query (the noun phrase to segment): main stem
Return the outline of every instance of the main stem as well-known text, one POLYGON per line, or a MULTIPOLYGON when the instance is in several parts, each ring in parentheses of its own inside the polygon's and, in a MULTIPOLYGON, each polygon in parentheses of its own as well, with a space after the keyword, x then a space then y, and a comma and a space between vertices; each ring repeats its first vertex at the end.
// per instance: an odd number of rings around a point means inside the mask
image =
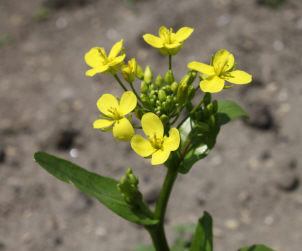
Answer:
POLYGON ((173 164, 169 166, 163 185, 159 196, 154 214, 154 218, 158 220, 160 222, 155 226, 151 227, 147 229, 150 234, 151 237, 156 251, 168 251, 170 250, 168 244, 165 233, 164 228, 164 222, 166 210, 168 202, 172 189, 174 183, 178 174, 176 161, 173 164))

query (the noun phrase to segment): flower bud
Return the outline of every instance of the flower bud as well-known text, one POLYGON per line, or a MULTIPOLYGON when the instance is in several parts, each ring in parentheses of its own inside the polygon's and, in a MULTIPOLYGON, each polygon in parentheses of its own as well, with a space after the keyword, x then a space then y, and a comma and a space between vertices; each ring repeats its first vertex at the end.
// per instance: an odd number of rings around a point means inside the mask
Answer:
POLYGON ((212 102, 213 106, 213 114, 216 114, 218 110, 218 104, 217 100, 215 100, 212 102))
POLYGON ((177 92, 178 86, 179 86, 177 82, 175 80, 171 85, 171 89, 175 95, 177 92))
POLYGON ((206 105, 204 106, 208 105, 211 101, 211 94, 209 93, 205 93, 204 97, 203 98, 203 103, 206 105))
POLYGON ((141 84, 141 93, 147 94, 148 92, 148 88, 149 90, 147 83, 144 81, 142 81, 141 84))
POLYGON ((206 132, 210 130, 210 128, 208 124, 202 122, 198 122, 196 125, 197 128, 202 132, 206 132))
POLYGON ((177 101, 180 103, 185 103, 186 101, 187 96, 188 92, 188 87, 186 82, 183 82, 183 84, 182 82, 178 88, 177 95, 177 101))
POLYGON ((216 116, 212 114, 209 119, 208 122, 209 126, 212 128, 216 127, 215 126, 216 121, 215 117, 216 116))
POLYGON ((152 71, 150 67, 151 66, 146 66, 144 74, 144 81, 149 85, 151 84, 153 80, 153 76, 152 71))
POLYGON ((128 83, 132 83, 135 79, 136 78, 137 64, 135 58, 132 58, 132 59, 128 61, 128 65, 124 65, 121 67, 121 71, 124 78, 128 83))
POLYGON ((194 85, 193 87, 192 85, 188 87, 188 100, 192 100, 194 98, 196 90, 195 91, 194 85))
POLYGON ((151 94, 152 90, 154 94, 155 89, 156 89, 154 85, 152 84, 150 84, 149 87, 149 91, 151 94))
POLYGON ((137 64, 136 71, 136 77, 141 80, 145 79, 144 78, 144 72, 142 68, 139 64, 137 64))
POLYGON ((160 89, 158 93, 158 97, 160 101, 165 101, 166 100, 166 96, 167 96, 165 91, 161 89, 160 89))
POLYGON ((160 119, 164 125, 169 123, 169 118, 166 114, 162 114, 160 117, 160 119))
POLYGON ((158 75, 157 76, 155 80, 155 82, 156 86, 160 89, 163 85, 163 81, 164 82, 163 78, 160 74, 158 75))
POLYGON ((166 73, 165 78, 165 82, 167 85, 171 85, 173 83, 174 79, 174 78, 172 70, 170 70, 166 73))
POLYGON ((165 94, 169 94, 168 95, 173 93, 172 90, 171 86, 169 85, 164 86, 162 89, 167 93, 165 94))

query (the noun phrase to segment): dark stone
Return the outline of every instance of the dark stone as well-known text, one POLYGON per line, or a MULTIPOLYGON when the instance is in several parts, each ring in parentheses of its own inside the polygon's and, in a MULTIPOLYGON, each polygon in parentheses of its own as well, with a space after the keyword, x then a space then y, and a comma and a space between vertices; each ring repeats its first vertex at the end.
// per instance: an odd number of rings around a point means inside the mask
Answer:
POLYGON ((58 150, 67 151, 73 146, 75 139, 79 134, 77 131, 73 130, 65 130, 61 132, 60 132, 56 140, 56 147, 58 150))
POLYGON ((6 249, 6 245, 2 242, 0 242, 0 250, 5 250, 6 249))
POLYGON ((60 237, 56 237, 54 240, 54 244, 57 246, 59 246, 63 244, 63 239, 60 237))
POLYGON ((300 184, 300 180, 299 178, 295 176, 296 177, 288 177, 284 176, 286 177, 282 177, 282 181, 277 184, 277 188, 282 191, 287 192, 293 192, 299 188, 300 184))
POLYGON ((260 159, 264 161, 270 159, 271 157, 271 153, 269 151, 265 151, 261 154, 260 158, 262 158, 260 159))
POLYGON ((4 150, 5 149, 0 148, 0 164, 4 163, 6 158, 6 154, 4 150))
POLYGON ((45 0, 44 2, 44 6, 55 9, 70 8, 68 7, 79 6, 83 6, 89 2, 93 1, 91 0, 45 0))

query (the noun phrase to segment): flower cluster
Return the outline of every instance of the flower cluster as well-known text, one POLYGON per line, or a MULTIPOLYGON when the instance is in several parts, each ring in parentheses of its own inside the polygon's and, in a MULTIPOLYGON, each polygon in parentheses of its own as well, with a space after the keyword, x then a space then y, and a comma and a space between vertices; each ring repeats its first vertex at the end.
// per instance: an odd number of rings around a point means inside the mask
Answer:
MULTIPOLYGON (((205 93, 215 93, 225 89, 225 81, 234 84, 245 84, 250 83, 252 79, 251 75, 243 71, 237 70, 233 54, 224 49, 217 52, 212 58, 210 65, 195 61, 188 63, 189 72, 179 81, 175 80, 172 69, 172 57, 180 51, 186 39, 190 37, 194 29, 185 26, 174 33, 172 28, 168 29, 162 25, 159 30, 159 37, 147 33, 142 38, 150 45, 156 48, 164 55, 169 56, 169 69, 164 76, 159 74, 155 79, 150 67, 146 66, 144 71, 133 57, 127 64, 124 63, 125 55, 122 39, 112 47, 108 57, 104 48, 95 47, 85 54, 85 61, 92 68, 86 72, 86 76, 93 76, 98 73, 107 73, 113 75, 125 92, 118 100, 112 94, 103 94, 97 102, 97 106, 101 113, 100 118, 93 123, 93 128, 105 131, 112 131, 115 139, 123 141, 130 141, 132 149, 139 155, 146 158, 151 156, 151 165, 158 165, 166 162, 170 155, 171 151, 177 151, 180 145, 181 138, 178 129, 172 126, 179 118, 185 109, 195 121, 196 125, 204 128, 215 123, 215 102, 211 103, 201 101, 198 107, 193 108, 192 101, 198 88, 193 85, 197 72, 201 72, 199 87, 205 93), (132 126, 132 112, 141 122, 141 126, 132 126), (131 91, 125 86, 117 74, 120 70, 125 81, 129 84, 131 91), (140 93, 137 93, 136 88, 133 83, 136 79, 141 80, 140 93), (135 133, 135 129, 142 129, 147 139, 135 133), (208 105, 202 111, 201 104, 203 103, 208 105), (201 120, 200 113, 206 113, 201 120)), ((205 95, 204 99, 209 96, 205 95)))

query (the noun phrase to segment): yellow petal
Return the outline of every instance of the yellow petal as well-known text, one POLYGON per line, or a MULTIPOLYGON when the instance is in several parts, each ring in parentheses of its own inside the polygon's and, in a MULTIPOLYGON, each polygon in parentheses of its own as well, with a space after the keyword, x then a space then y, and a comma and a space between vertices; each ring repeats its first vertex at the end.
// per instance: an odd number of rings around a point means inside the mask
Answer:
POLYGON ((99 119, 95 121, 94 120, 93 127, 93 128, 98 129, 100 129, 105 128, 111 126, 114 122, 114 120, 99 119))
POLYGON ((118 109, 119 105, 118 106, 118 102, 114 96, 110 94, 104 94, 98 99, 97 104, 97 106, 100 111, 104 114, 110 117, 112 116, 112 113, 109 111, 111 110, 118 109))
POLYGON ((108 71, 108 66, 106 65, 102 65, 104 66, 100 66, 86 71, 85 75, 88 76, 92 77, 93 76, 98 73, 102 73, 106 71, 107 69, 108 71))
POLYGON ((167 42, 169 38, 169 34, 170 32, 165 26, 161 26, 159 29, 159 35, 162 40, 166 42, 167 42))
POLYGON ((162 138, 164 133, 164 128, 162 123, 159 117, 153 113, 149 112, 151 113, 148 113, 144 114, 141 120, 142 128, 144 132, 148 137, 149 138, 154 136, 154 133, 157 137, 158 138, 162 138))
POLYGON ((252 76, 244 71, 237 70, 229 73, 227 77, 225 77, 225 81, 226 80, 231 83, 236 84, 247 84, 251 82, 252 80, 252 76))
POLYGON ((115 58, 119 53, 122 49, 123 45, 123 39, 119 41, 120 42, 115 43, 110 52, 108 58, 111 59, 115 58))
POLYGON ((211 76, 205 79, 200 82, 200 87, 203 92, 215 93, 221 91, 223 89, 224 85, 224 80, 216 76, 211 76))
POLYGON ((169 158, 170 152, 171 151, 165 150, 158 150, 152 154, 152 158, 151 163, 153 165, 157 165, 162 164, 169 158))
POLYGON ((194 30, 193 28, 188 27, 184 27, 180 29, 176 32, 176 36, 175 36, 177 40, 177 41, 181 42, 185 40, 191 35, 194 30))
POLYGON ((198 62, 194 61, 192 62, 191 62, 186 66, 190 69, 195 70, 207 75, 214 75, 215 73, 214 67, 213 66, 198 62))
POLYGON ((180 144, 180 137, 178 129, 174 128, 171 128, 169 132, 169 137, 165 137, 165 139, 163 145, 164 149, 166 150, 173 151, 177 150, 180 144))
POLYGON ((180 47, 178 46, 182 46, 182 43, 174 42, 175 43, 167 44, 169 43, 164 44, 164 47, 168 49, 174 49, 180 47))
POLYGON ((85 60, 86 64, 93 68, 98 67, 103 65, 103 60, 99 53, 99 50, 103 48, 95 47, 93 48, 85 54, 85 60))
POLYGON ((125 115, 129 113, 134 110, 137 104, 137 98, 133 92, 129 91, 128 91, 124 93, 121 98, 119 108, 119 112, 123 115, 125 115))
POLYGON ((161 38, 158 37, 151 34, 145 34, 143 37, 144 41, 153 47, 157 48, 161 48, 163 47, 163 43, 161 39, 161 38))
POLYGON ((127 118, 123 118, 123 119, 116 121, 113 127, 113 135, 115 139, 123 141, 130 141, 134 134, 134 130, 131 124, 127 118))
POLYGON ((234 63, 234 56, 229 51, 222 49, 216 53, 213 61, 213 65, 215 69, 219 69, 219 73, 222 72, 228 71, 229 70, 233 67, 234 63))
POLYGON ((108 65, 110 66, 114 66, 118 64, 122 63, 126 55, 124 54, 122 55, 117 57, 110 61, 108 65))
POLYGON ((131 140, 131 146, 135 152, 139 155, 143 157, 147 157, 151 155, 155 150, 152 146, 151 143, 140 135, 134 135, 131 140))

